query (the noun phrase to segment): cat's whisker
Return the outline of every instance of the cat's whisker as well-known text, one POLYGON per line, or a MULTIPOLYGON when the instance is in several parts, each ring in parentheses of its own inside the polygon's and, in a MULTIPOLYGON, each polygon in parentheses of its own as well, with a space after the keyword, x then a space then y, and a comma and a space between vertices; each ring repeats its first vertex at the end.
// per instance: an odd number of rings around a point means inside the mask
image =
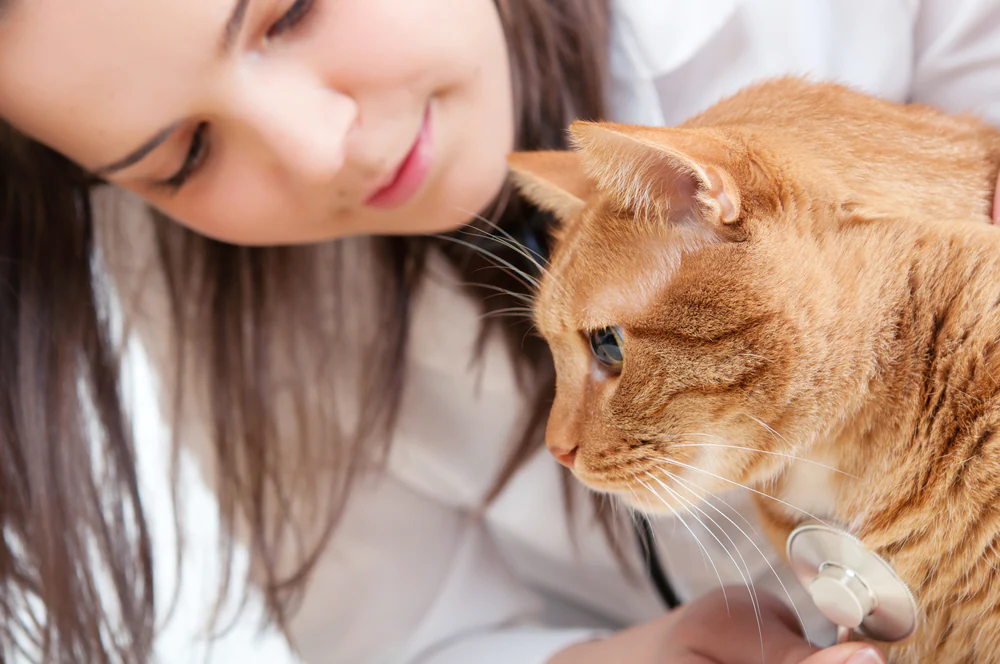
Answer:
MULTIPOLYGON (((644 512, 650 512, 651 510, 647 501, 641 499, 638 494, 632 486, 628 486, 636 505, 644 505, 644 512)), ((629 515, 633 528, 638 527, 638 508, 633 505, 626 505, 629 511, 629 515)), ((652 533, 652 541, 647 544, 649 546, 653 546, 655 542, 655 530, 652 533)))
MULTIPOLYGON (((661 469, 667 477, 676 482, 681 488, 690 493, 697 499, 718 513, 738 530, 754 548, 768 566, 788 599, 796 615, 803 632, 806 633, 806 626, 792 596, 768 558, 751 536, 721 510, 706 500, 702 499, 700 495, 688 486, 690 482, 668 471, 661 469)), ((756 530, 747 522, 753 532, 757 534, 756 530)))
MULTIPOLYGON (((642 512, 651 513, 652 509, 648 501, 640 497, 639 495, 631 485, 627 485, 628 489, 637 503, 641 505, 642 512)), ((705 570, 708 571, 711 561, 705 549, 703 547, 701 550, 705 570)), ((637 508, 631 506, 630 510, 634 526, 636 524, 636 520, 639 512, 637 508)), ((672 533, 676 533, 676 524, 679 519, 675 519, 671 522, 672 528, 672 533)), ((656 534, 656 530, 651 530, 651 534, 655 543, 656 534)), ((668 505, 673 516, 677 516, 676 512, 668 505)), ((637 475, 632 474, 634 479, 638 479, 637 475)))
MULTIPOLYGON (((648 512, 652 511, 647 501, 641 499, 639 495, 631 485, 627 485, 627 487, 637 505, 644 505, 644 511, 648 512)), ((628 508, 631 521, 633 528, 638 527, 637 513, 637 507, 627 505, 622 499, 622 504, 628 508)), ((650 529, 650 541, 647 542, 645 538, 641 539, 646 548, 655 546, 655 538, 656 534, 654 530, 650 529)), ((644 553, 648 556, 650 552, 648 550, 644 553)))
POLYGON ((794 447, 788 440, 769 425, 758 418, 747 413, 743 413, 747 418, 757 423, 771 434, 775 439, 783 442, 790 447, 794 447))
MULTIPOLYGON (((500 292, 506 289, 498 289, 498 292, 483 297, 484 302, 492 300, 496 298, 505 296, 514 298, 516 294, 508 292, 500 292)), ((516 299, 527 307, 532 307, 533 301, 522 297, 516 299)))
MULTIPOLYGON (((702 499, 707 502, 711 500, 716 500, 720 502, 734 514, 749 528, 752 533, 759 536, 758 532, 751 522, 743 515, 741 511, 728 502, 720 496, 710 493, 705 493, 702 499)), ((661 468, 662 471, 675 480, 686 484, 697 489, 703 489, 696 482, 683 478, 678 475, 661 468)))
MULTIPOLYGON (((763 638, 761 605, 749 566, 735 542, 725 530, 708 514, 699 508, 697 504, 685 498, 669 487, 653 474, 647 472, 646 475, 658 484, 674 498, 687 506, 690 513, 724 550, 741 576, 748 591, 754 611, 758 628, 762 659, 762 664, 765 659, 765 651, 763 638), (721 532, 732 546, 743 565, 742 569, 728 548, 702 520, 698 515, 699 513, 721 532), (746 575, 742 570, 746 569, 746 575)), ((727 600, 727 613, 729 609, 727 600)))
MULTIPOLYGON (((530 255, 526 254, 522 254, 534 263, 541 269, 544 269, 542 263, 547 263, 546 258, 517 240, 514 236, 493 221, 478 213, 471 212, 460 207, 456 207, 457 210, 469 216, 484 223, 525 252, 530 252, 530 255)), ((470 225, 467 229, 477 231, 483 235, 498 240, 500 239, 496 236, 488 233, 470 225)))
POLYGON ((493 221, 485 218, 479 215, 480 219, 489 226, 498 232, 502 234, 511 241, 520 245, 533 256, 534 256, 540 267, 547 266, 549 262, 547 257, 520 243, 513 235, 493 221))
POLYGON ((468 227, 462 231, 463 234, 485 238, 507 247, 517 253, 530 262, 538 269, 539 273, 547 277, 567 295, 568 293, 555 279, 547 268, 548 262, 546 258, 517 240, 507 231, 492 221, 480 215, 471 215, 503 235, 502 237, 473 226, 468 227))
POLYGON ((508 232, 492 221, 478 214, 472 214, 465 210, 459 210, 481 221, 505 236, 506 241, 494 235, 474 227, 468 227, 464 232, 469 234, 474 233, 481 237, 489 238, 517 252, 536 266, 541 274, 545 275, 551 283, 561 290, 564 295, 569 296, 569 292, 554 276, 548 269, 548 260, 533 250, 521 243, 508 232))
POLYGON ((741 576, 750 594, 753 604, 757 607, 759 602, 750 572, 750 568, 736 544, 724 529, 709 515, 699 508, 696 504, 682 496, 664 483, 652 473, 646 472, 645 474, 671 496, 688 507, 690 513, 725 551, 741 576), (718 529, 734 548, 742 563, 742 569, 728 548, 706 524, 698 517, 699 513, 718 529), (742 574, 744 568, 747 575, 742 574))
POLYGON ((704 557, 712 567, 718 579, 724 598, 727 608, 727 614, 729 611, 729 606, 728 597, 725 584, 719 571, 711 555, 698 536, 679 512, 672 506, 651 486, 642 480, 637 474, 632 477, 650 493, 663 503, 663 504, 691 535, 693 539, 702 552, 704 557))
POLYGON ((536 324, 532 321, 531 325, 527 329, 522 337, 521 343, 523 347, 525 341, 531 333, 537 333, 537 328, 536 324))
MULTIPOLYGON (((648 502, 642 499, 633 487, 629 486, 628 488, 636 502, 637 503, 641 503, 646 505, 645 511, 649 511, 648 502)), ((629 507, 634 522, 637 511, 635 507, 629 507)))
POLYGON ((800 457, 794 455, 771 451, 748 448, 743 446, 738 445, 715 443, 670 443, 671 447, 676 448, 701 447, 712 448, 722 448, 740 450, 750 453, 781 457, 815 466, 841 474, 856 480, 860 480, 862 478, 827 464, 813 460, 800 457))
POLYGON ((488 239, 497 244, 510 249, 524 258, 542 274, 547 274, 547 270, 532 257, 526 253, 520 245, 512 243, 502 238, 483 232, 478 229, 469 230, 459 231, 459 233, 470 237, 488 239))
POLYGON ((480 220, 506 237, 508 241, 504 242, 499 238, 478 228, 470 228, 482 237, 488 237, 520 253, 523 257, 532 262, 541 274, 548 278, 550 282, 561 290, 565 296, 569 296, 569 291, 561 285, 548 268, 549 263, 548 259, 529 247, 520 242, 512 235, 495 223, 480 215, 476 215, 480 220))
POLYGON ((789 454, 771 451, 754 449, 743 446, 724 443, 711 444, 707 443, 686 443, 678 444, 672 441, 677 440, 683 440, 687 437, 694 437, 698 436, 720 441, 725 441, 726 439, 718 435, 706 433, 690 432, 691 433, 659 435, 653 438, 657 440, 678 448, 689 447, 712 447, 727 448, 768 455, 778 456, 813 465, 838 473, 860 481, 862 478, 832 466, 813 460, 789 454))
POLYGON ((481 229, 473 227, 469 227, 458 232, 467 236, 484 238, 513 250, 527 260, 538 269, 540 273, 547 274, 545 266, 532 254, 535 252, 529 253, 525 246, 513 238, 509 239, 486 232, 481 229))
POLYGON ((516 313, 524 315, 530 318, 534 313, 532 309, 525 307, 510 307, 508 308, 498 309, 487 312, 483 317, 513 313, 516 313))
POLYGON ((530 305, 534 304, 536 300, 530 294, 520 293, 492 284, 477 282, 466 282, 467 286, 494 291, 494 294, 486 296, 485 299, 490 299, 501 295, 505 295, 523 302, 530 305))
POLYGON ((505 259, 484 248, 462 239, 446 235, 438 234, 432 237, 463 246, 477 252, 486 257, 494 261, 495 265, 507 268, 510 273, 529 289, 537 290, 539 283, 537 279, 528 274, 505 259))
POLYGON ((648 501, 642 499, 632 486, 629 485, 628 488, 636 502, 642 504, 644 511, 649 512, 653 511, 649 505, 648 501))
POLYGON ((659 458, 653 457, 645 457, 646 460, 656 463, 664 462, 670 464, 707 475, 721 481, 769 499, 795 510, 811 518, 824 525, 830 527, 830 524, 816 516, 798 507, 769 494, 763 492, 711 472, 682 462, 663 457, 659 458))
MULTIPOLYGON (((635 519, 640 511, 646 514, 652 513, 653 509, 649 501, 639 495, 633 486, 629 485, 626 485, 635 502, 639 507, 632 507, 633 525, 637 523, 635 519)), ((670 510, 672 515, 676 516, 676 513, 672 507, 668 505, 667 506, 670 510)), ((655 541, 656 534, 654 529, 651 533, 655 541)))

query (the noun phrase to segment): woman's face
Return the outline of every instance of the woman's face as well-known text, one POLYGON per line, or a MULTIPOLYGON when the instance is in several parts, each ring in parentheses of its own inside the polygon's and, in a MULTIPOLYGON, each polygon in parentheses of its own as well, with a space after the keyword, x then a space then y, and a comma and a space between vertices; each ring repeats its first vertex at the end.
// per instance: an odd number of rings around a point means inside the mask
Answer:
POLYGON ((505 156, 513 145, 513 113, 510 75, 502 26, 492 0, 45 0, 0 0, 11 5, 0 17, 0 117, 94 173, 136 193, 198 232, 226 241, 249 245, 306 243, 359 234, 418 234, 454 228, 488 203, 501 187, 506 173, 505 156))

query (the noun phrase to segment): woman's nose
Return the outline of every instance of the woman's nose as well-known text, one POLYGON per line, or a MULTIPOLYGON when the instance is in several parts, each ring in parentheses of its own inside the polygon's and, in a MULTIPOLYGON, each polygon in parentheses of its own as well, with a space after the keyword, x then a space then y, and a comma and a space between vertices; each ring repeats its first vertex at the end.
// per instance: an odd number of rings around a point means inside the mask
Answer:
POLYGON ((244 121, 267 157, 292 176, 309 184, 326 184, 342 170, 345 161, 348 139, 358 120, 358 107, 354 99, 325 86, 320 79, 301 69, 274 66, 259 72, 249 83, 242 110, 244 121))

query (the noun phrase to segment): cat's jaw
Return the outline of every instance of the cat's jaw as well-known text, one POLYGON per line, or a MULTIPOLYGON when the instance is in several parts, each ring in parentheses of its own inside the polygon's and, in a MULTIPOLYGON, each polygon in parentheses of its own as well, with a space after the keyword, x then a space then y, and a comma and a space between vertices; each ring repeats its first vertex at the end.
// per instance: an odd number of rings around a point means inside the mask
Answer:
POLYGON ((793 463, 780 482, 773 496, 781 501, 773 507, 790 520, 796 522, 815 520, 830 522, 836 519, 840 490, 839 470, 828 459, 801 459, 793 463))
POLYGON ((786 536, 794 527, 810 523, 818 523, 839 529, 861 538, 867 537, 872 514, 886 509, 885 496, 871 485, 873 473, 889 475, 889 471, 858 470, 857 464, 849 463, 843 454, 847 449, 857 449, 859 442, 849 434, 827 438, 814 445, 790 464, 780 477, 762 490, 758 503, 787 529, 786 536))

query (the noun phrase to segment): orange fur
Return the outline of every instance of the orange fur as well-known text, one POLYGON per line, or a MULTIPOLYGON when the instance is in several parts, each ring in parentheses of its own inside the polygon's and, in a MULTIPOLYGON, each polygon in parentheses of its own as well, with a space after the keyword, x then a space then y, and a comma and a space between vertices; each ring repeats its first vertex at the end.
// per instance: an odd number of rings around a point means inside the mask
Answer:
MULTIPOLYGON (((893 663, 1000 662, 1000 230, 988 223, 1000 159, 1000 133, 971 117, 948 116, 930 108, 894 105, 830 84, 781 79, 751 87, 675 129, 580 123, 571 127, 577 146, 572 156, 549 153, 545 169, 563 162, 558 179, 533 170, 529 159, 512 162, 529 195, 564 218, 554 255, 537 297, 537 327, 552 347, 559 383, 547 433, 550 447, 578 449, 573 472, 592 488, 619 493, 642 508, 687 509, 683 500, 743 485, 792 501, 805 500, 885 557, 915 591, 924 619, 916 636, 889 647, 893 663), (622 328, 624 364, 619 375, 603 370, 591 353, 586 334, 609 325, 622 328), (579 183, 582 176, 591 183, 585 204, 560 209, 559 181, 579 183), (790 457, 821 462, 857 477, 823 471, 790 457)), ((777 547, 804 515, 763 497, 758 504, 777 547)))

